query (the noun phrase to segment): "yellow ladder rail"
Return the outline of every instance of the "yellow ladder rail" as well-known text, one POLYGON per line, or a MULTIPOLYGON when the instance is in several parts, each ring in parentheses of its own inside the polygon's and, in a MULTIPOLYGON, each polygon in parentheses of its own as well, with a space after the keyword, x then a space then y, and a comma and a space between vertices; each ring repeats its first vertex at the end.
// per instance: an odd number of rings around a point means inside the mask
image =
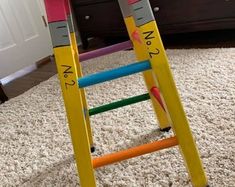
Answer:
MULTIPOLYGON (((147 60, 149 57, 147 52, 146 47, 139 37, 138 28, 136 27, 134 19, 129 8, 126 0, 118 0, 119 2, 120 8, 121 8, 124 20, 128 33, 129 36, 133 43, 133 46, 137 60, 141 61, 143 60, 147 60)), ((154 87, 158 86, 157 80, 154 77, 152 70, 147 71, 143 72, 143 76, 151 99, 153 108, 159 122, 160 128, 161 130, 165 130, 167 131, 170 129, 171 121, 167 111, 164 110, 159 103, 155 99, 151 93, 151 89, 154 87)), ((164 103, 164 99, 162 96, 162 100, 164 103)))
POLYGON ((146 45, 147 51, 149 55, 149 59, 151 63, 153 71, 157 79, 159 84, 159 88, 162 93, 169 112, 170 117, 172 121, 172 126, 173 130, 177 137, 179 145, 181 151, 190 175, 193 186, 203 187, 207 186, 207 179, 205 174, 203 168, 196 145, 191 132, 186 116, 177 91, 171 71, 168 62, 164 47, 162 43, 159 31, 148 0, 140 0, 138 1, 129 1, 129 6, 131 10, 140 34, 141 40, 146 45))
POLYGON ((82 90, 78 88, 77 79, 82 76, 78 61, 75 57, 77 50, 75 49, 74 36, 73 32, 70 33, 71 25, 69 28, 68 16, 70 15, 69 4, 68 0, 45 0, 45 2, 47 13, 52 42, 60 83, 64 100, 65 107, 72 141, 74 153, 78 171, 80 178, 80 182, 81 186, 88 187, 96 187, 96 182, 92 162, 90 149, 89 132, 85 115, 84 110, 84 106, 85 102, 83 100, 82 90))

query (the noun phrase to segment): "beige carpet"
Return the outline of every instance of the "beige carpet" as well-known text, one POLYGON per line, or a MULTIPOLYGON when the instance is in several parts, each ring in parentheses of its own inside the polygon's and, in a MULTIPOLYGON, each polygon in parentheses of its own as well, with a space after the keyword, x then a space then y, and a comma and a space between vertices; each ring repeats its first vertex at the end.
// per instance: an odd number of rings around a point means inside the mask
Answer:
MULTIPOLYGON (((16 98, 0 106, 0 186, 79 186, 69 133, 58 80, 55 76, 16 98)), ((191 49, 189 50, 171 50, 167 51, 176 82, 195 138, 198 146, 211 187, 235 187, 235 49, 191 49)), ((190 186, 190 181, 178 149, 178 147, 143 156, 96 170, 97 185, 107 187, 125 187, 190 186)), ((97 149, 94 155, 100 155, 170 136, 172 133, 160 133, 149 102, 146 101, 92 117, 92 126, 94 134, 94 141, 97 149)), ((137 74, 107 83, 91 87, 87 91, 89 103, 91 107, 110 102, 114 100, 145 93, 145 88, 141 75, 137 74)), ((92 60, 83 63, 85 74, 91 73, 120 66, 135 61, 132 51, 122 52, 92 60)))

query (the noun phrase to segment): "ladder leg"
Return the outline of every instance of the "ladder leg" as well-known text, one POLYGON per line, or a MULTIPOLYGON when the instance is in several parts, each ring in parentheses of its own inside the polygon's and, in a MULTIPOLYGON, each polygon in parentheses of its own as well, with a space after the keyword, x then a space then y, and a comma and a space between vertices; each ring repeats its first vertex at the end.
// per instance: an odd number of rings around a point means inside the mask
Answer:
MULTIPOLYGON (((82 71, 81 65, 79 59, 79 52, 78 50, 76 37, 75 30, 73 22, 73 18, 69 2, 67 2, 68 4, 69 9, 68 22, 70 32, 71 42, 72 47, 74 51, 74 57, 76 62, 76 66, 78 75, 79 78, 83 76, 82 71)), ((86 96, 85 89, 80 89, 81 91, 81 95, 83 103, 84 111, 85 115, 86 123, 89 139, 91 150, 93 153, 94 149, 92 134, 91 126, 90 122, 88 105, 86 100, 86 96)))
POLYGON ((71 39, 70 37, 67 19, 67 12, 63 11, 66 9, 66 1, 62 0, 45 0, 45 2, 51 35, 55 58, 59 77, 64 100, 64 102, 68 120, 75 158, 80 178, 80 182, 81 186, 86 187, 95 187, 96 185, 94 173, 90 151, 90 144, 87 130, 85 117, 83 109, 83 103, 82 98, 81 91, 78 87, 77 80, 78 78, 77 63, 74 57, 74 50, 71 44, 71 39))
POLYGON ((207 186, 207 179, 205 174, 203 168, 196 145, 195 143, 185 114, 173 79, 166 55, 157 26, 154 16, 153 16, 150 4, 148 0, 141 0, 139 1, 133 1, 130 5, 137 26, 140 30, 142 39, 145 43, 150 59, 151 64, 155 75, 158 80, 160 88, 164 97, 172 122, 172 126, 173 130, 177 137, 179 145, 181 151, 189 172, 193 186, 199 187, 203 187, 207 186))
MULTIPOLYGON (((167 130, 170 128, 171 122, 170 118, 167 111, 166 112, 159 103, 153 96, 150 91, 151 89, 152 88, 157 86, 158 88, 157 82, 154 78, 152 70, 147 71, 143 72, 143 76, 151 99, 153 108, 159 122, 160 129, 163 130, 167 130)), ((148 57, 146 58, 146 53, 144 53, 144 46, 140 43, 137 42, 139 41, 134 41, 134 48, 137 59, 140 61, 145 59, 148 59, 148 57)), ((134 33, 136 30, 136 29, 133 18, 131 17, 127 17, 129 18, 125 18, 125 22, 127 26, 130 33, 134 33)), ((162 101, 164 101, 163 97, 162 96, 162 101)))
POLYGON ((88 186, 95 187, 95 179, 93 171, 93 168, 91 160, 90 149, 90 145, 86 125, 86 121, 84 115, 82 99, 81 93, 78 88, 76 81, 78 77, 76 74, 75 61, 72 49, 72 47, 57 47, 59 48, 54 48, 54 52, 59 76, 61 82, 61 86, 63 94, 68 120, 72 141, 79 174, 80 176, 80 181, 81 185, 85 187, 88 186))
MULTIPOLYGON (((123 16, 127 29, 129 36, 133 43, 134 50, 138 61, 149 59, 149 56, 145 48, 145 46, 140 37, 138 31, 137 27, 136 27, 134 19, 128 6, 128 4, 126 0, 119 0, 119 4, 122 11, 123 16)), ((154 76, 152 70, 150 70, 148 71, 143 72, 143 76, 151 99, 153 108, 159 122, 160 129, 163 130, 168 130, 170 129, 171 121, 168 112, 162 108, 162 107, 159 103, 153 96, 150 91, 152 87, 156 87, 158 81, 154 79, 154 76)), ((163 96, 162 98, 163 102, 164 102, 163 96)))

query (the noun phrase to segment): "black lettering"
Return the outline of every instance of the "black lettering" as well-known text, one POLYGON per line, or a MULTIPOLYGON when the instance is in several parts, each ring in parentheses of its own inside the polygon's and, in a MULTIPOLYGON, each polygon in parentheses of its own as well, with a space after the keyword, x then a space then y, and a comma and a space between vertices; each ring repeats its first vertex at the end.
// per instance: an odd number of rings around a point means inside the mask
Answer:
POLYGON ((72 67, 73 66, 63 65, 61 66, 66 68, 68 69, 64 69, 66 70, 62 73, 65 74, 72 74, 73 72, 74 71, 69 71, 72 67))
POLYGON ((156 37, 152 36, 151 35, 155 32, 153 31, 146 31, 148 32, 143 32, 144 35, 148 34, 147 35, 146 37, 145 35, 145 40, 150 40, 156 37))
POLYGON ((160 50, 156 48, 156 52, 149 52, 150 57, 151 59, 154 55, 158 55, 160 52, 160 50))
POLYGON ((65 86, 67 90, 68 88, 68 86, 74 86, 75 85, 75 81, 73 80, 72 79, 71 83, 69 83, 65 82, 65 86))

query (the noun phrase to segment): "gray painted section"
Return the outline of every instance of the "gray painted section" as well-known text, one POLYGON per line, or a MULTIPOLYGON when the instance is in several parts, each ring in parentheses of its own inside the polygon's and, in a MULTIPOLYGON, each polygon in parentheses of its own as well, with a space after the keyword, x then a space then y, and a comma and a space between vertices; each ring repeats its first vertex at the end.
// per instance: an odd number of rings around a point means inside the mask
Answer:
POLYGON ((131 16, 132 14, 129 6, 127 0, 118 0, 120 8, 121 8, 122 14, 124 18, 131 16))
POLYGON ((70 33, 76 32, 75 31, 73 23, 73 19, 72 15, 69 15, 67 18, 69 29, 70 33))
POLYGON ((139 26, 143 25, 154 20, 155 20, 152 10, 150 5, 149 0, 141 0, 135 3, 130 5, 133 17, 134 17, 136 25, 139 26))
POLYGON ((70 39, 69 34, 67 21, 57 21, 59 22, 55 22, 49 23, 49 27, 51 35, 52 43, 53 47, 65 46, 69 46, 70 44, 70 39))

